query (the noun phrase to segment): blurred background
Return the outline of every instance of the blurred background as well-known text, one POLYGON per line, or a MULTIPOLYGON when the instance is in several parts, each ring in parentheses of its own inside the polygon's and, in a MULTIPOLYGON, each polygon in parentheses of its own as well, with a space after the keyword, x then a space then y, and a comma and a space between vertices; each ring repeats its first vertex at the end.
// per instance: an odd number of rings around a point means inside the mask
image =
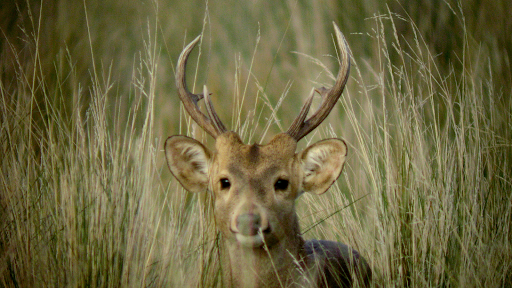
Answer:
MULTIPOLYGON (((16 89, 16 70, 21 64, 25 67, 39 66, 41 73, 37 75, 26 75, 41 83, 37 88, 68 93, 79 86, 83 88, 82 101, 88 101, 90 92, 88 88, 94 72, 108 76, 112 84, 110 92, 127 106, 135 66, 148 43, 155 46, 158 66, 156 91, 157 113, 163 134, 172 135, 179 131, 168 123, 176 123, 178 116, 173 107, 179 104, 174 87, 174 66, 183 47, 204 30, 204 46, 199 66, 196 94, 206 83, 216 99, 222 99, 222 103, 231 104, 234 91, 247 88, 248 102, 253 101, 257 88, 251 81, 259 78, 261 87, 274 105, 289 83, 289 96, 303 100, 315 83, 325 81, 321 69, 306 58, 291 51, 307 54, 324 61, 332 71, 336 71, 336 62, 331 58, 321 57, 327 54, 336 55, 332 39, 332 21, 337 22, 348 41, 355 60, 373 66, 380 61, 378 42, 373 41, 380 22, 396 31, 384 35, 388 42, 396 37, 404 51, 412 51, 417 45, 415 38, 425 43, 430 50, 439 75, 448 75, 466 66, 479 67, 483 74, 490 66, 493 83, 504 93, 511 93, 512 20, 509 16, 512 6, 510 1, 484 1, 478 0, 456 1, 431 0, 425 1, 330 1, 326 0, 312 1, 289 0, 285 1, 131 1, 23 1, 3 1, 0 11, 0 63, 2 82, 6 90, 16 89), (380 15, 397 15, 393 21, 386 21, 380 15), (464 55, 472 55, 471 62, 462 59, 464 55), (244 85, 236 88, 236 81, 244 85), (248 78, 250 84, 245 87, 248 78)), ((289 114, 287 100, 277 115, 286 125, 292 120, 280 116, 289 114)), ((71 101, 57 105, 69 116, 73 107, 71 101)), ((396 54, 390 53, 391 61, 398 60, 396 54)))

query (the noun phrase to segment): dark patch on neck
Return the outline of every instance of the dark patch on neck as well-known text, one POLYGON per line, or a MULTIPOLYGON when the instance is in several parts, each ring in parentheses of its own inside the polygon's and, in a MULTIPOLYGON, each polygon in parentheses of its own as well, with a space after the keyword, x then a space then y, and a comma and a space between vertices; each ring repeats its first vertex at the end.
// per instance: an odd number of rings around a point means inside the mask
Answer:
POLYGON ((258 144, 252 144, 254 145, 250 145, 249 154, 249 159, 250 163, 257 163, 260 155, 260 151, 259 146, 258 144))

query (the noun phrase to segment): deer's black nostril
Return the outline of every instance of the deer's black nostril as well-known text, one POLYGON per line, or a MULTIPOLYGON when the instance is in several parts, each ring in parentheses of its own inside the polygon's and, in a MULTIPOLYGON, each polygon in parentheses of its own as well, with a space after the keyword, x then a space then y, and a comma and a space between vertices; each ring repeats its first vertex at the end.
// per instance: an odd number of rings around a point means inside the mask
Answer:
POLYGON ((250 213, 252 214, 243 214, 238 216, 237 219, 237 227, 239 231, 242 235, 252 236, 257 234, 261 226, 261 219, 260 215, 250 213))

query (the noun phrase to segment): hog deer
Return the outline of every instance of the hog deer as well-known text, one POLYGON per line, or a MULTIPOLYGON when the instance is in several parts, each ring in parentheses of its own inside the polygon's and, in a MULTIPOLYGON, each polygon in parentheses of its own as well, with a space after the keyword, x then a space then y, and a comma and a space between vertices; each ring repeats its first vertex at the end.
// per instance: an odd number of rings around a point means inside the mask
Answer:
POLYGON ((371 269, 358 252, 341 243, 322 240, 305 240, 301 237, 298 217, 295 210, 295 201, 304 191, 318 195, 327 191, 341 173, 347 153, 345 141, 338 139, 329 139, 318 142, 308 147, 302 152, 296 153, 297 142, 317 127, 328 115, 341 95, 348 78, 350 66, 350 56, 343 36, 338 27, 334 24, 340 57, 340 67, 334 86, 329 89, 323 87, 311 92, 300 112, 287 131, 276 135, 265 145, 254 144, 246 146, 235 132, 228 131, 217 115, 205 85, 203 94, 193 94, 187 89, 185 69, 189 55, 200 39, 200 35, 183 49, 178 61, 176 75, 177 90, 187 112, 197 124, 215 139, 215 151, 211 151, 197 140, 184 136, 171 136, 165 142, 165 153, 170 170, 187 191, 197 193, 209 191, 214 194, 214 209, 215 223, 221 235, 220 264, 223 287, 351 287, 356 278, 360 286, 368 286, 371 279, 371 269), (316 112, 307 118, 315 91, 322 96, 322 102, 316 112), (200 111, 197 102, 204 98, 207 114, 200 111))

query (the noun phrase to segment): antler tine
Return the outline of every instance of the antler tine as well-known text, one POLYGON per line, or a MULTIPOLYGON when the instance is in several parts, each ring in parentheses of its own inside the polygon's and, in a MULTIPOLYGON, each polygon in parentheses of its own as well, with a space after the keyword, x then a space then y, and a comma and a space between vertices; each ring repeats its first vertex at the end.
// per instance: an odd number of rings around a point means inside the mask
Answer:
POLYGON ((203 94, 204 95, 207 112, 213 125, 217 131, 226 132, 227 130, 215 111, 206 85, 204 85, 203 94))
POLYGON ((313 91, 306 101, 298 116, 294 121, 286 133, 293 137, 297 141, 298 141, 315 129, 326 118, 333 108, 343 91, 349 76, 350 66, 350 58, 347 44, 343 35, 337 25, 333 21, 333 24, 340 52, 340 68, 334 85, 329 89, 322 87, 313 91), (321 95, 322 99, 322 103, 314 114, 308 119, 304 121, 311 105, 313 96, 315 91, 321 95))
MULTIPOLYGON (((208 96, 206 96, 206 103, 208 114, 208 116, 201 112, 197 103, 207 94, 193 94, 188 90, 186 82, 186 66, 190 53, 200 40, 201 34, 185 47, 178 60, 176 75, 176 84, 179 96, 182 101, 187 112, 200 127, 213 137, 215 138, 219 135, 227 131, 225 127, 218 117, 208 96)), ((206 89, 205 89, 204 93, 208 93, 206 89)))
POLYGON ((307 98, 305 103, 301 109, 298 116, 297 117, 291 125, 287 132, 289 134, 292 136, 300 131, 309 112, 316 90, 314 87, 311 91, 310 96, 307 98))

